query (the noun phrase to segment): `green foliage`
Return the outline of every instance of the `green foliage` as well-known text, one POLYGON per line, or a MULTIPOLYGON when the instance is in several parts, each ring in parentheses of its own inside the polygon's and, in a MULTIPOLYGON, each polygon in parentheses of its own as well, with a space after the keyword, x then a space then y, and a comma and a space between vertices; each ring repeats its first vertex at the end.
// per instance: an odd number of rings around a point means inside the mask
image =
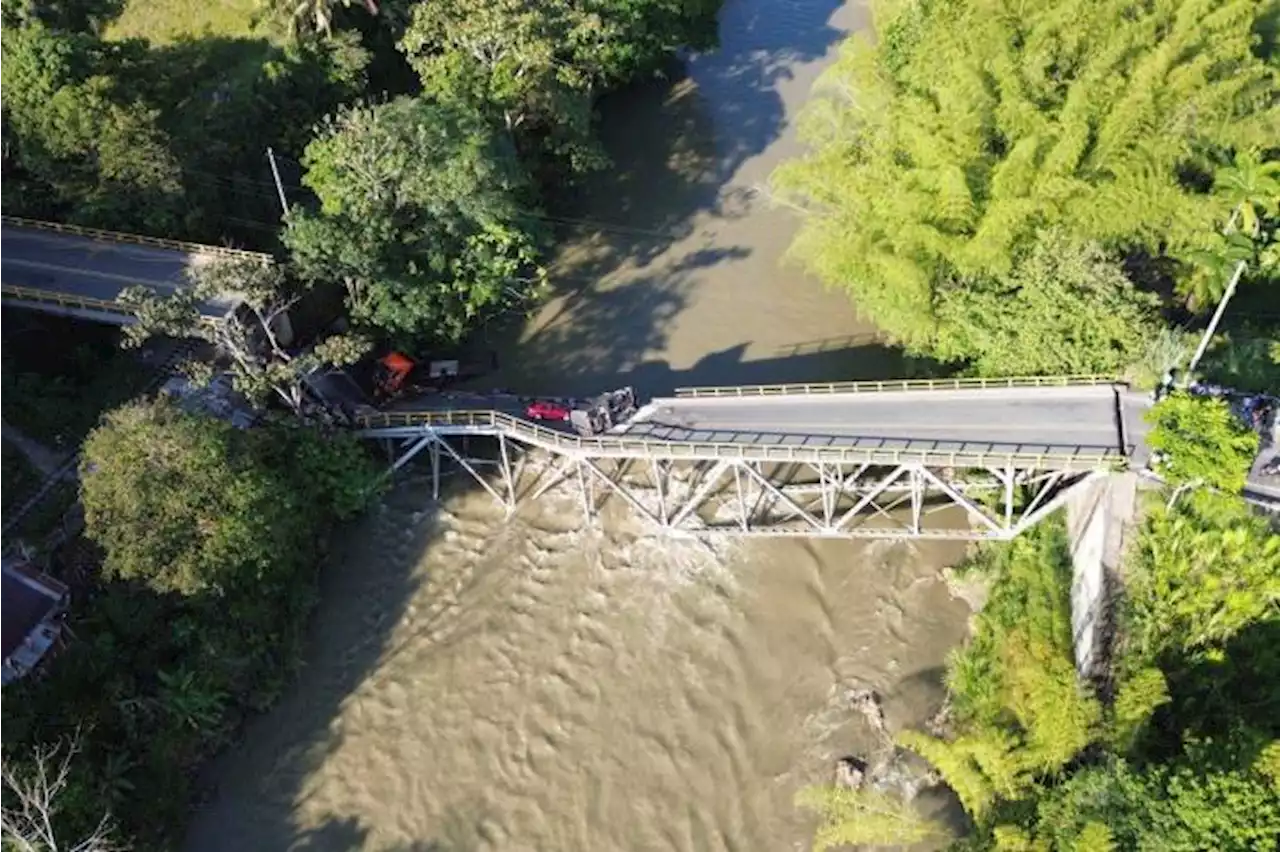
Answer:
MULTIPOLYGON (((161 129, 158 112, 121 86, 113 76, 93 73, 101 63, 98 45, 89 38, 57 34, 36 21, 22 27, 6 29, 2 84, 5 94, 6 160, 11 153, 31 180, 48 188, 47 205, 68 207, 72 217, 88 224, 111 226, 123 221, 141 221, 151 230, 173 229, 183 206, 183 191, 169 136, 161 129)), ((32 188, 21 182, 6 192, 5 209, 19 211, 40 206, 24 196, 32 188)))
POLYGON ((1085 769, 1039 802, 1035 832, 1055 849, 1072 849, 1090 830, 1089 825, 1105 825, 1115 848, 1153 850, 1271 850, 1280 838, 1280 796, 1262 777, 1243 771, 1207 771, 1184 763, 1136 771, 1120 760, 1085 769))
POLYGON ((358 321, 395 334, 456 341, 488 312, 526 298, 544 274, 536 264, 535 234, 525 225, 518 202, 525 194, 525 182, 513 149, 473 110, 402 97, 384 105, 351 108, 327 122, 305 153, 306 181, 323 203, 319 214, 294 209, 284 238, 302 272, 318 279, 340 278, 346 284, 350 313, 358 321))
POLYGON ((1104 824, 1092 821, 1085 824, 1073 840, 1070 847, 1071 852, 1113 852, 1116 848, 1112 831, 1104 824))
POLYGON ((795 797, 795 805, 816 812, 822 821, 814 837, 812 850, 819 852, 843 845, 902 845, 921 842, 942 835, 942 826, 924 819, 907 804, 896 798, 871 790, 856 790, 841 786, 818 785, 802 788, 795 797))
POLYGON ((1170 698, 1167 681, 1164 674, 1159 668, 1148 666, 1126 675, 1119 683, 1111 711, 1111 742, 1116 751, 1123 754, 1130 751, 1143 733, 1152 716, 1159 707, 1169 702, 1170 698))
POLYGON ((1047 225, 1102 244, 1183 258, 1226 220, 1231 208, 1208 193, 1211 176, 1232 151, 1273 144, 1280 108, 1275 99, 1276 69, 1253 52, 1265 5, 1249 0, 1159 0, 1144 4, 1087 0, 956 0, 893 5, 904 17, 878 26, 892 36, 880 45, 855 35, 820 82, 802 128, 814 151, 780 169, 773 183, 782 195, 808 212, 793 251, 821 278, 850 292, 861 310, 906 344, 927 349, 934 339, 939 294, 958 282, 989 282, 1010 274, 1018 257, 1047 225))
POLYGON ((85 835, 107 807, 136 848, 169 848, 189 809, 190 782, 199 764, 229 741, 248 713, 262 711, 278 697, 300 653, 306 620, 315 599, 315 567, 334 521, 360 511, 379 490, 383 476, 353 436, 270 422, 247 432, 159 401, 129 405, 110 415, 86 442, 82 488, 88 534, 105 547, 105 571, 73 598, 76 635, 44 677, 6 686, 5 757, 25 754, 77 727, 84 732, 83 755, 78 755, 58 819, 58 836, 85 835))
POLYGON ((1052 522, 1007 545, 980 551, 967 570, 981 570, 994 580, 987 604, 978 617, 971 643, 951 656, 946 674, 959 734, 949 741, 917 732, 903 732, 898 741, 935 765, 975 821, 982 823, 999 803, 1023 799, 1036 789, 1040 779, 1058 772, 1087 746, 1095 734, 1101 714, 1099 702, 1084 693, 1076 678, 1071 636, 1069 594, 1071 570, 1064 529, 1052 522))
POLYGON ((1141 659, 1154 659, 1167 649, 1189 650, 1226 642, 1251 623, 1280 613, 1280 536, 1271 530, 1265 519, 1254 516, 1242 503, 1214 494, 1200 492, 1174 511, 1160 506, 1151 508, 1131 558, 1128 586, 1129 612, 1128 639, 1141 659))
POLYGON ((531 149, 541 149, 567 160, 573 170, 597 167, 605 163, 591 136, 591 106, 594 93, 657 69, 677 45, 706 48, 715 42, 715 15, 721 0, 552 0, 531 4, 516 0, 447 0, 416 5, 400 46, 421 78, 424 92, 442 103, 460 103, 480 108, 531 149))
POLYGON ((1246 328, 1217 338, 1211 345, 1197 371, 1207 380, 1245 391, 1260 392, 1272 392, 1280 387, 1280 332, 1246 328))
MULTIPOLYGON (((207 340, 229 363, 234 389, 259 406, 274 397, 300 416, 305 410, 303 379, 322 367, 354 365, 370 348, 371 342, 358 334, 333 335, 302 353, 287 348, 279 338, 279 328, 302 295, 278 265, 247 257, 202 264, 188 269, 188 286, 162 295, 141 286, 127 287, 116 299, 134 313, 138 322, 125 328, 125 345, 137 346, 154 336, 207 340), (201 309, 211 303, 224 305, 229 313, 216 323, 208 322, 201 309), (240 306, 233 312, 229 311, 232 301, 240 306)), ((190 377, 207 383, 215 372, 210 364, 201 362, 185 365, 190 377)))
POLYGON ((115 411, 84 442, 82 468, 82 496, 87 534, 105 549, 104 571, 111 577, 140 580, 160 592, 191 594, 204 590, 218 590, 259 579, 272 568, 283 542, 276 538, 281 530, 290 530, 297 507, 277 493, 277 481, 253 462, 243 434, 227 423, 195 416, 162 399, 154 403, 132 404, 115 411))
POLYGON ((1224 400, 1178 393, 1173 394, 1156 404, 1145 416, 1151 426, 1146 440, 1153 453, 1161 454, 1152 464, 1169 483, 1205 485, 1235 494, 1242 488, 1257 453, 1259 437, 1239 419, 1224 400))
POLYGON ((936 356, 947 360, 970 360, 979 373, 990 375, 1026 375, 1117 374, 1141 356, 1158 329, 1157 296, 1136 291, 1118 264, 1108 260, 1100 246, 1071 239, 1059 230, 1042 234, 1022 258, 1015 261, 1011 272, 988 283, 964 282, 944 289, 938 294, 936 356))

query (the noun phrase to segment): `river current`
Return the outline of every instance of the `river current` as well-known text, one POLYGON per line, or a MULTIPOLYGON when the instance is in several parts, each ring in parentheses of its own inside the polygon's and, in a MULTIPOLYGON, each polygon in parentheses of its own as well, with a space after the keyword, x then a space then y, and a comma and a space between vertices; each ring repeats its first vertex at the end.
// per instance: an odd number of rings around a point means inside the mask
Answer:
MULTIPOLYGON (((919 725, 938 708, 944 654, 963 638, 969 608, 950 594, 939 569, 958 560, 961 549, 941 544, 760 539, 715 546, 649 537, 620 509, 586 526, 572 494, 553 494, 508 519, 484 491, 459 487, 433 506, 429 485, 409 476, 377 511, 345 533, 328 562, 303 670, 276 707, 255 721, 216 769, 188 837, 188 850, 584 850, 768 850, 805 848, 813 822, 791 804, 800 785, 829 780, 837 757, 874 750, 880 737, 847 700, 851 690, 872 689, 881 697, 888 729, 919 725)), ((586 185, 578 211, 558 221, 571 235, 552 268, 556 293, 519 336, 504 347, 502 384, 531 391, 584 394, 631 383, 643 397, 679 385, 884 377, 902 368, 848 303, 782 260, 795 225, 791 214, 771 207, 760 191, 775 165, 798 152, 793 120, 846 33, 868 25, 864 5, 821 0, 728 0, 721 16, 721 49, 688 60, 678 74, 610 96, 601 105, 604 140, 615 165, 586 185)))

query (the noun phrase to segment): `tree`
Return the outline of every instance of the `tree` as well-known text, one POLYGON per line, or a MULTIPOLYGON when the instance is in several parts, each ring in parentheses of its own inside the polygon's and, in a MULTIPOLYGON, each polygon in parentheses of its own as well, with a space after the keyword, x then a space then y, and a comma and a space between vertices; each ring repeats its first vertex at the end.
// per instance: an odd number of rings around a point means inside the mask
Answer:
MULTIPOLYGON (((352 365, 369 350, 369 341, 357 335, 333 335, 301 354, 290 350, 280 340, 290 310, 302 299, 302 293, 291 287, 281 266, 253 258, 231 258, 193 266, 188 269, 189 285, 162 296, 143 286, 127 287, 117 299, 137 315, 138 323, 125 327, 125 345, 138 346, 154 335, 207 340, 230 359, 235 389, 259 405, 272 395, 300 416, 306 405, 302 380, 320 367, 352 365), (236 302, 240 306, 219 320, 209 321, 200 310, 207 303, 225 304, 236 302)), ((204 363, 188 365, 187 373, 205 383, 212 377, 212 369, 204 363)))
POLYGON ((1237 152, 1231 165, 1219 169, 1214 175, 1214 190, 1226 203, 1229 210, 1238 211, 1240 231, 1247 236, 1258 233, 1262 216, 1280 214, 1280 161, 1263 161, 1256 150, 1245 150, 1237 152))
POLYGON ((279 487, 280 480, 254 461, 245 435, 226 422, 191 414, 163 398, 153 402, 131 404, 111 412, 86 440, 82 449, 81 486, 86 532, 105 552, 103 568, 108 576, 139 581, 161 592, 175 592, 188 595, 207 590, 217 593, 248 580, 265 578, 279 562, 281 548, 287 547, 287 531, 298 528, 293 515, 303 507, 279 487))
POLYGON ((400 45, 422 80, 424 91, 437 100, 475 105, 498 116, 507 132, 518 135, 529 148, 543 147, 568 160, 574 171, 598 167, 605 163, 591 136, 592 99, 600 91, 656 69, 669 54, 682 45, 698 48, 710 47, 715 41, 715 14, 722 0, 551 0, 534 4, 513 0, 446 0, 418 4, 400 45))
POLYGON ((943 835, 941 826, 923 818, 908 804, 885 794, 870 790, 855 790, 844 786, 816 785, 801 789, 794 798, 797 806, 816 812, 821 820, 813 842, 813 852, 819 852, 843 845, 903 845, 925 841, 943 835))
POLYGON ((167 134, 161 129, 159 112, 128 93, 114 76, 101 72, 100 46, 89 36, 54 32, 37 21, 6 30, 5 60, 3 64, 4 112, 8 137, 5 156, 51 194, 43 203, 29 197, 32 187, 23 183, 23 193, 6 195, 6 210, 66 210, 70 219, 90 225, 118 227, 120 221, 137 222, 151 230, 171 230, 179 219, 183 196, 180 170, 167 134))
POLYGON ((1117 374, 1141 357, 1158 330, 1158 297, 1135 290, 1118 264, 1109 260, 1099 245, 1072 240, 1059 230, 1042 235, 1006 275, 972 285, 963 282, 939 291, 936 355, 945 359, 970 360, 979 372, 988 375, 1018 375, 1117 374))
POLYGON ((1145 416, 1152 427, 1147 436, 1147 443, 1153 451, 1153 466, 1172 484, 1201 484, 1236 494, 1243 487, 1258 450, 1259 436, 1234 414, 1226 401, 1179 392, 1171 395, 1154 406, 1145 416))
POLYGON ((318 194, 323 208, 317 213, 294 209, 284 239, 303 273, 317 280, 337 278, 346 285, 348 306, 355 320, 396 335, 428 337, 454 343, 488 313, 527 298, 545 276, 537 260, 535 230, 520 205, 527 186, 513 150, 475 111, 402 97, 387 104, 349 109, 325 123, 305 154, 306 183, 318 194))
POLYGON ((1162 651, 1199 649, 1224 643, 1251 623, 1280 615, 1280 536, 1270 531, 1265 520, 1252 517, 1247 508, 1222 495, 1197 494, 1180 509, 1155 508, 1150 511, 1143 534, 1139 537, 1128 582, 1129 613, 1128 640, 1140 659, 1155 660, 1162 651))
POLYGON ((78 731, 69 741, 62 740, 52 745, 35 746, 24 759, 12 754, 7 755, 1 775, 5 805, 0 813, 0 834, 5 848, 21 852, 113 852, 126 848, 115 843, 113 823, 109 814, 103 814, 94 828, 75 842, 69 842, 57 829, 63 796, 72 780, 73 761, 80 752, 80 736, 78 731))
POLYGON ((1275 67, 1254 52, 1266 5, 1250 0, 1160 0, 1148 4, 1086 0, 937 0, 880 5, 876 29, 891 35, 878 46, 856 35, 821 81, 803 125, 813 153, 782 167, 773 180, 777 192, 807 214, 793 250, 820 278, 850 291, 860 309, 900 340, 925 349, 933 342, 937 294, 957 280, 989 279, 1009 273, 1017 256, 1045 226, 1060 226, 1074 237, 1180 258, 1214 228, 1221 207, 1205 201, 1214 166, 1227 152, 1272 144, 1278 113, 1275 67))

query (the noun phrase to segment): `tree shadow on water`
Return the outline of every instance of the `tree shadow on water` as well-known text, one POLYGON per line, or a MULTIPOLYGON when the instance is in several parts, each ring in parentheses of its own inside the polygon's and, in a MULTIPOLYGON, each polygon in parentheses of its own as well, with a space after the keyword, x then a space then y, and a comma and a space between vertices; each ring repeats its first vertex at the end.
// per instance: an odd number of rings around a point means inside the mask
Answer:
MULTIPOLYGON (((424 477, 404 477, 376 509, 334 536, 336 545, 321 573, 320 601, 313 616, 299 673, 278 704, 246 725, 242 738, 213 763, 201 780, 200 803, 193 812, 184 847, 191 852, 222 850, 296 850, 300 852, 334 852, 361 849, 449 852, 471 849, 487 833, 484 803, 441 801, 443 815, 420 836, 399 842, 404 825, 366 825, 360 813, 329 813, 317 824, 313 816, 325 784, 334 780, 324 771, 353 733, 366 733, 360 712, 351 712, 350 702, 362 700, 412 641, 416 652, 428 648, 445 653, 454 636, 470 631, 465 607, 452 598, 439 606, 433 595, 421 596, 433 578, 419 567, 424 553, 442 537, 445 529, 424 477)), ((340 783, 351 789, 382 784, 376 759, 368 768, 369 778, 340 777, 340 783)), ((450 577, 454 596, 467 594, 479 579, 450 577)), ((476 485, 466 478, 450 478, 450 493, 460 494, 476 485)), ((415 784, 413 765, 405 763, 395 769, 415 784)), ((451 790, 431 790, 445 798, 451 790)))
MULTIPOLYGON (((346 852, 367 847, 372 840, 372 830, 353 817, 332 817, 319 825, 300 832, 287 847, 279 847, 284 852, 346 852)), ((375 848, 382 852, 470 852, 478 847, 469 832, 471 819, 461 811, 451 811, 442 821, 438 837, 426 840, 415 840, 404 842, 378 843, 375 848)))

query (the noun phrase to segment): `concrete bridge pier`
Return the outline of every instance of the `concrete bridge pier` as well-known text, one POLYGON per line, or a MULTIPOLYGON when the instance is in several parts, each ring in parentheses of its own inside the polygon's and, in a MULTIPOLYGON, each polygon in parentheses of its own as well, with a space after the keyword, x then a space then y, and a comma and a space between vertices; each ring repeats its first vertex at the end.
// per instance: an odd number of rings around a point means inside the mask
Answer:
POLYGON ((1073 568, 1071 595, 1071 612, 1074 650, 1078 674, 1083 679, 1093 681, 1106 678, 1114 619, 1113 605, 1120 587, 1121 559, 1135 522, 1138 475, 1126 471, 1099 478, 1077 489, 1067 501, 1067 521, 1073 568))

